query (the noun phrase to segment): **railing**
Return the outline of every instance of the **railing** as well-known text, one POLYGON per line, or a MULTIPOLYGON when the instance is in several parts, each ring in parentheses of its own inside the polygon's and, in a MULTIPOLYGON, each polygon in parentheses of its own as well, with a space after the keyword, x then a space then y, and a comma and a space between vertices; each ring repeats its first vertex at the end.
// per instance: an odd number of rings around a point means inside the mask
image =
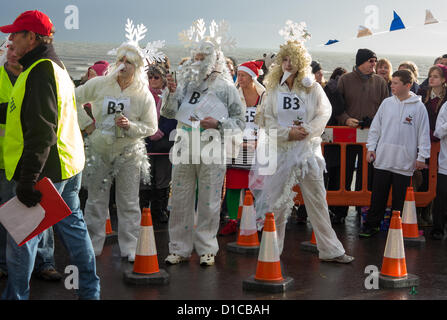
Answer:
MULTIPOLYGON (((370 206, 371 191, 367 190, 368 176, 368 163, 366 160, 366 143, 369 129, 359 129, 347 127, 326 127, 322 137, 324 142, 322 144, 323 152, 326 145, 340 145, 340 190, 327 191, 327 199, 328 205, 335 206, 370 206), (361 145, 363 150, 362 173, 362 188, 358 191, 354 191, 346 190, 346 151, 348 145, 361 145)), ((431 154, 429 163, 428 186, 428 190, 423 192, 415 192, 415 201, 417 207, 426 207, 435 198, 436 194, 437 163, 440 146, 439 142, 432 142, 431 149, 431 154)), ((292 188, 298 194, 294 199, 296 204, 304 204, 298 184, 292 188)), ((388 206, 391 206, 391 191, 388 200, 388 206)))

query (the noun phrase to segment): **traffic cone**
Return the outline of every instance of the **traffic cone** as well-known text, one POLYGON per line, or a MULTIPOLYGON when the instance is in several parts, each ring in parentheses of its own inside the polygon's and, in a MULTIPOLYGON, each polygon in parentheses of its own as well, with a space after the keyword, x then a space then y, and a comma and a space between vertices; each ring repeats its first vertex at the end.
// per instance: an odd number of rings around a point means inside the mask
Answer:
POLYGON ((242 213, 240 226, 238 234, 237 242, 227 243, 227 250, 238 253, 251 254, 256 254, 259 250, 260 243, 259 243, 257 231, 255 209, 254 211, 253 198, 250 192, 245 194, 243 209, 242 213))
POLYGON ((165 270, 159 269, 156 246, 155 241, 151 213, 149 208, 143 208, 143 211, 141 221, 141 226, 137 246, 133 270, 126 270, 124 273, 124 278, 128 283, 135 284, 167 284, 169 281, 169 276, 165 270))
POLYGON ((274 293, 283 292, 291 285, 294 280, 290 277, 285 278, 282 276, 278 244, 275 222, 273 213, 267 213, 264 226, 261 244, 261 248, 259 252, 256 274, 243 281, 243 289, 248 290, 262 291, 274 293))
POLYGON ((106 236, 105 244, 109 244, 116 241, 117 239, 117 234, 112 228, 110 215, 110 211, 108 209, 107 214, 107 216, 105 228, 106 236))
POLYGON ((419 277, 407 273, 405 255, 402 228, 402 224, 399 211, 393 211, 387 238, 381 271, 379 275, 379 285, 388 288, 401 288, 417 286, 419 282, 419 277))
POLYGON ((311 240, 302 242, 300 246, 302 250, 311 252, 316 253, 318 253, 317 245, 315 236, 314 231, 312 231, 311 240))
POLYGON ((408 187, 404 204, 403 212, 402 217, 402 221, 403 237, 405 245, 412 246, 417 246, 425 244, 425 237, 420 235, 418 227, 417 218, 415 199, 413 189, 413 187, 408 187))
MULTIPOLYGON (((245 199, 244 190, 242 189, 241 188, 240 197, 239 206, 238 211, 237 220, 240 220, 242 215, 243 205, 243 199, 245 199)), ((246 195, 248 190, 249 191, 248 189, 245 193, 246 195)))

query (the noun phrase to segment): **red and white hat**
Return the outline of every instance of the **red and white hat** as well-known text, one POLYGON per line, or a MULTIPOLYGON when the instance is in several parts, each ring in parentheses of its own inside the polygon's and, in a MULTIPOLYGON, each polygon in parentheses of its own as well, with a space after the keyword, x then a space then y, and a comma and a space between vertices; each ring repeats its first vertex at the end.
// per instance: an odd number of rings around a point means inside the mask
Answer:
POLYGON ((250 61, 242 64, 236 69, 239 71, 243 71, 247 73, 253 78, 255 79, 259 77, 258 76, 263 74, 262 67, 264 63, 263 61, 250 61))

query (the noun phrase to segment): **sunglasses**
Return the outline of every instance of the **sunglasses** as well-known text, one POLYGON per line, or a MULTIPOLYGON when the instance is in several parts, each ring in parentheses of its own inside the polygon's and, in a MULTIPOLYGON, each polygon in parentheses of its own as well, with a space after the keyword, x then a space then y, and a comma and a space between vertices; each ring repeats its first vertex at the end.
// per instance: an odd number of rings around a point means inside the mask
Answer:
POLYGON ((372 58, 367 61, 370 63, 377 63, 377 60, 372 58))
POLYGON ((147 78, 150 80, 150 79, 159 80, 160 78, 160 76, 155 75, 151 75, 147 78))

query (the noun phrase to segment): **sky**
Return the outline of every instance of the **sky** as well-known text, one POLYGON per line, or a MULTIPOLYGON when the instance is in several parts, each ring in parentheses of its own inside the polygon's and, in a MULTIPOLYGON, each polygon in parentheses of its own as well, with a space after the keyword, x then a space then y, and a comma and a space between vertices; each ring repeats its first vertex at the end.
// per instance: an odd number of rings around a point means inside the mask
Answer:
POLYGON ((366 25, 371 27, 374 33, 388 30, 393 17, 393 9, 398 13, 407 27, 423 25, 425 17, 425 10, 429 8, 439 21, 447 21, 447 1, 443 0, 381 0, 377 1, 367 0, 276 0, 272 1, 256 0, 162 0, 16 0, 2 3, 0 14, 0 25, 11 24, 22 11, 39 9, 50 17, 56 28, 55 41, 66 42, 118 43, 125 41, 124 27, 128 17, 136 24, 142 23, 149 29, 143 41, 166 40, 166 45, 181 45, 178 39, 179 32, 188 29, 194 20, 202 17, 208 26, 212 19, 218 21, 225 20, 230 24, 230 35, 236 39, 238 48, 276 48, 285 41, 277 32, 285 26, 286 19, 296 22, 305 22, 312 37, 307 43, 308 47, 316 47, 331 39, 351 38, 356 36, 359 25, 366 25), (73 11, 64 11, 74 5, 78 13, 78 24, 76 29, 66 29, 66 21, 71 22, 71 26, 75 26, 73 11))

